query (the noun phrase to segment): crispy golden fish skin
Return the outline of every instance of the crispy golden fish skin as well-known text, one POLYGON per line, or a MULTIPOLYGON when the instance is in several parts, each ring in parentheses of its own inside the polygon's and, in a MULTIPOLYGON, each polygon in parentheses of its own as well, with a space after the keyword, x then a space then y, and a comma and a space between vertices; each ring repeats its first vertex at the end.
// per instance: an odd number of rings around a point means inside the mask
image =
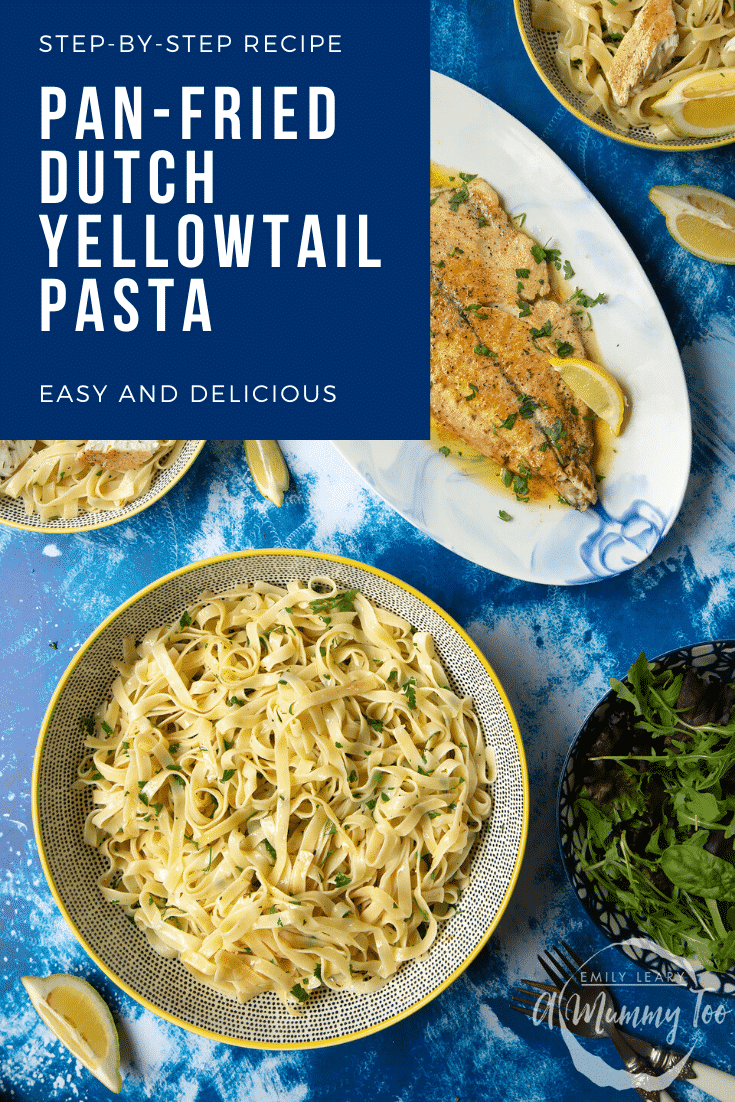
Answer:
POLYGON ((514 227, 500 205, 497 195, 484 180, 474 179, 455 188, 440 188, 431 190, 431 404, 434 417, 451 432, 523 479, 539 476, 567 502, 582 511, 597 500, 592 459, 594 444, 590 413, 584 403, 574 397, 548 362, 548 356, 558 354, 557 340, 570 344, 577 355, 585 355, 572 308, 553 299, 548 264, 533 257, 533 241, 514 227))

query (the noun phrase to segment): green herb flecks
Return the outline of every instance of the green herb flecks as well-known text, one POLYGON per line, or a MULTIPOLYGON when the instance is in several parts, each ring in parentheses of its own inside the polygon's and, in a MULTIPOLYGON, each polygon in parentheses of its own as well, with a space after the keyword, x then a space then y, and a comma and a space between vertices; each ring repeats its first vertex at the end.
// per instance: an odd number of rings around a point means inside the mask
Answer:
POLYGON ((415 678, 410 678, 402 684, 402 689, 405 695, 410 709, 415 711, 416 705, 415 687, 416 683, 415 678))
POLYGON ((557 270, 560 270, 562 265, 561 260, 560 250, 537 245, 531 247, 531 252, 535 260, 539 263, 546 261, 553 264, 557 270))
POLYGON ((316 599, 309 604, 310 609, 315 613, 319 615, 330 611, 345 612, 355 612, 354 601, 358 591, 354 588, 334 595, 329 597, 316 599))

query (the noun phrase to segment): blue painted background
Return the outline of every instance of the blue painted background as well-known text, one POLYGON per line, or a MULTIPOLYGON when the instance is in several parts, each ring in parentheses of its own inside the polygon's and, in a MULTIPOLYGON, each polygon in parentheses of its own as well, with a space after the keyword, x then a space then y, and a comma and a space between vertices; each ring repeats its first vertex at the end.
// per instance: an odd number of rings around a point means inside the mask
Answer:
MULTIPOLYGON (((432 4, 432 66, 489 96, 553 146, 609 211, 638 255, 663 303, 682 355, 692 402, 694 445, 692 472, 682 512, 668 536, 649 560, 625 575, 589 587, 559 588, 516 582, 465 562, 419 533, 367 490, 328 442, 283 441, 295 485, 279 511, 258 497, 246 470, 240 441, 210 441, 189 473, 164 499, 130 522, 82 536, 47 536, 0 529, 2 591, 0 785, 0 1095, 3 1100, 96 1100, 110 1097, 52 1038, 27 1001, 18 976, 71 970, 88 978, 110 1001, 123 1041, 123 1099, 168 1102, 344 1102, 369 1097, 385 1102, 481 1102, 503 1098, 516 1102, 612 1101, 621 1095, 575 1072, 562 1041, 508 1009, 508 994, 519 979, 541 975, 535 955, 564 936, 583 955, 605 945, 567 885, 556 847, 554 814, 557 779, 570 739, 612 676, 621 676, 641 649, 652 655, 700 638, 735 637, 734 549, 735 357, 735 269, 706 264, 677 248, 646 196, 650 185, 693 180, 735 196, 734 146, 695 155, 658 153, 610 141, 570 117, 542 85, 523 52, 509 3, 437 0, 432 4), (54 905, 37 857, 31 823, 31 768, 35 742, 46 704, 67 662, 92 629, 123 600, 160 575, 204 556, 241 548, 281 546, 334 551, 380 566, 425 592, 464 625, 484 651, 506 689, 524 737, 532 786, 529 842, 517 889, 489 945, 447 991, 407 1020, 350 1045, 300 1053, 261 1052, 216 1044, 163 1022, 116 989, 78 947, 54 905)), ((735 999, 728 1002, 723 1026, 694 1024, 695 1000, 690 994, 656 990, 649 1002, 681 1010, 677 1046, 695 1046, 698 1059, 731 1070, 735 1064, 735 999)), ((705 1097, 693 1087, 675 1084, 672 1096, 699 1102, 705 1097)))

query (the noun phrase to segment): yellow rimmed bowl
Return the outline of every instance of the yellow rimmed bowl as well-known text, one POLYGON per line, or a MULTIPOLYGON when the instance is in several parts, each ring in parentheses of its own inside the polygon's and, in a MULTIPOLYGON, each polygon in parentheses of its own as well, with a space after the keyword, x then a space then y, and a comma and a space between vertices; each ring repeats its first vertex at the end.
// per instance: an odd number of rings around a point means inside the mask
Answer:
POLYGON ((433 602, 407 584, 381 570, 343 557, 310 551, 277 549, 244 551, 208 559, 168 574, 129 599, 100 625, 79 650, 60 681, 45 715, 35 756, 33 780, 34 827, 43 868, 58 906, 78 941, 114 983, 152 1011, 170 1022, 219 1041, 265 1049, 300 1049, 335 1044, 375 1032, 411 1014, 445 989, 481 950, 499 920, 517 880, 526 839, 528 819, 528 780, 522 740, 508 700, 491 667, 466 632, 433 602), (343 589, 356 588, 375 603, 403 617, 419 629, 430 632, 454 692, 472 697, 486 742, 494 748, 498 775, 493 785, 494 808, 472 850, 470 886, 463 892, 461 909, 444 924, 426 960, 408 962, 377 992, 359 995, 320 990, 311 996, 301 1017, 291 1016, 274 993, 262 993, 243 1005, 195 980, 178 961, 161 958, 118 906, 105 901, 96 884, 106 865, 105 859, 83 841, 83 829, 92 794, 74 788, 77 766, 84 754, 80 720, 108 698, 115 674, 111 661, 122 656, 123 640, 175 620, 206 590, 221 592, 237 584, 263 580, 276 584, 326 575, 332 576, 343 589))
POLYGON ((523 44, 536 71, 548 89, 564 107, 583 123, 599 132, 617 140, 642 147, 657 149, 664 152, 679 151, 695 151, 735 143, 735 132, 722 137, 690 138, 681 137, 671 141, 663 141, 655 137, 647 127, 641 126, 624 129, 615 124, 602 111, 591 115, 587 112, 584 99, 567 86, 558 71, 555 60, 558 33, 536 29, 532 22, 532 0, 514 0, 516 19, 523 44))
POLYGON ((189 440, 183 442, 183 447, 176 459, 171 465, 156 472, 149 489, 126 505, 119 508, 84 512, 71 519, 42 520, 39 516, 27 514, 22 500, 0 493, 0 523, 22 530, 51 534, 75 534, 106 527, 129 519, 162 498, 187 472, 205 445, 206 440, 189 440))

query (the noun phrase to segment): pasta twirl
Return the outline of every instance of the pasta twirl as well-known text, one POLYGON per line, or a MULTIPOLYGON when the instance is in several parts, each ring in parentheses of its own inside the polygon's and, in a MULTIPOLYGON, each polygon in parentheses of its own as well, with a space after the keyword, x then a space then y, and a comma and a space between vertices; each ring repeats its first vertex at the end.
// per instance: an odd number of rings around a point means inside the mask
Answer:
POLYGON ((78 453, 86 442, 82 440, 41 440, 35 442, 35 448, 21 466, 8 478, 0 482, 0 493, 23 500, 26 515, 38 515, 42 521, 55 519, 70 520, 82 513, 121 508, 148 491, 157 472, 174 465, 184 446, 185 441, 161 440, 154 455, 139 466, 123 471, 107 470, 78 458, 78 453))
POLYGON ((274 990, 293 1011, 317 986, 368 993, 383 985, 402 963, 428 953, 440 922, 453 913, 467 879, 470 847, 492 809, 493 753, 486 745, 470 700, 454 695, 428 635, 354 590, 340 591, 330 578, 278 587, 261 581, 202 598, 175 623, 127 643, 110 700, 89 723, 79 782, 93 788, 93 806, 86 821, 85 840, 105 855, 110 863, 99 883, 105 897, 122 905, 162 954, 176 957, 200 980, 243 1001, 264 990, 274 990))
POLYGON ((558 32, 556 64, 562 78, 569 88, 580 96, 589 115, 601 112, 624 130, 636 127, 646 127, 661 141, 673 140, 677 137, 651 108, 651 102, 668 91, 673 82, 700 71, 732 65, 735 60, 735 6, 731 0, 674 0, 673 9, 676 20, 679 43, 674 56, 662 75, 632 96, 626 107, 615 105, 606 76, 618 46, 645 0, 595 0, 587 4, 574 0, 531 0, 533 27, 541 31, 558 32))

